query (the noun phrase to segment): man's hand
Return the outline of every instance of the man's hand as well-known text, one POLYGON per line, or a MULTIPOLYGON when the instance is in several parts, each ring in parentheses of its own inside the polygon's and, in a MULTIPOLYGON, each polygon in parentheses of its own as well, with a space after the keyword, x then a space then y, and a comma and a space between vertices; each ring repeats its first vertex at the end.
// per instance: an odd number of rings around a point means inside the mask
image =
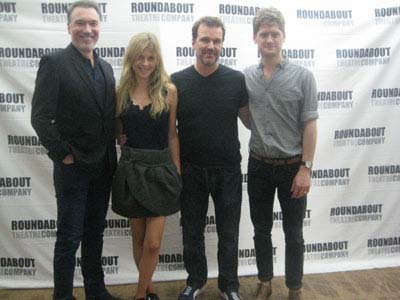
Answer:
POLYGON ((303 197, 309 192, 311 183, 311 178, 310 169, 309 169, 304 166, 300 166, 299 170, 296 175, 293 181, 291 189, 292 194, 292 198, 299 198, 303 197))
POLYGON ((63 160, 62 162, 66 165, 69 165, 74 163, 74 158, 72 154, 68 154, 63 160))
POLYGON ((118 136, 118 143, 120 146, 124 146, 126 143, 128 139, 126 135, 124 134, 122 134, 118 136))

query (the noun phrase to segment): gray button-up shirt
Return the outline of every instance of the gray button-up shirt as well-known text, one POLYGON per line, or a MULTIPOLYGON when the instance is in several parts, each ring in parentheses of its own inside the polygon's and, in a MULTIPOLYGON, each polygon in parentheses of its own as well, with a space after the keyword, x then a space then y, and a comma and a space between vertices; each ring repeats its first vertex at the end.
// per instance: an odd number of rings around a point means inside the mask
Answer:
POLYGON ((260 156, 272 158, 286 158, 302 154, 302 139, 304 126, 304 122, 318 118, 318 114, 317 110, 318 106, 316 84, 313 74, 307 69, 294 64, 284 59, 277 67, 271 78, 267 80, 264 77, 262 64, 254 65, 249 67, 244 70, 249 97, 249 104, 251 115, 251 136, 249 145, 250 151, 260 156))

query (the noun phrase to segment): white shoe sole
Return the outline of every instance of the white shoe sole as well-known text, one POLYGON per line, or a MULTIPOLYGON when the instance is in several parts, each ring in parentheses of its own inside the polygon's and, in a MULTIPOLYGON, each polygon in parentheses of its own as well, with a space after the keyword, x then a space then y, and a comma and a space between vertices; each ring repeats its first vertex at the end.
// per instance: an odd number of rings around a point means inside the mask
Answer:
MULTIPOLYGON (((196 290, 193 295, 193 299, 196 300, 197 297, 205 291, 205 285, 201 288, 196 290)), ((178 296, 178 300, 180 299, 178 296)))
POLYGON ((223 299, 228 300, 228 298, 226 294, 226 293, 223 292, 219 290, 220 295, 223 299))
POLYGON ((204 292, 205 290, 205 284, 203 287, 195 291, 194 296, 193 294, 195 300, 197 297, 198 296, 204 292))
MULTIPOLYGON (((221 291, 220 289, 219 291, 220 295, 224 300, 228 300, 229 299, 227 294, 226 293, 221 291)), ((239 299, 242 300, 241 296, 239 299)))

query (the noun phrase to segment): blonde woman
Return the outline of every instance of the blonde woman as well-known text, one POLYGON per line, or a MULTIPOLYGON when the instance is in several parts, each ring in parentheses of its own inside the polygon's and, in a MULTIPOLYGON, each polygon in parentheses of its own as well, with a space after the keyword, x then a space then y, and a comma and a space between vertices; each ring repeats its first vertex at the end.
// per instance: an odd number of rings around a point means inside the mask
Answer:
POLYGON ((164 68, 159 44, 156 36, 150 33, 141 33, 132 37, 125 54, 122 73, 119 85, 117 89, 117 133, 121 147, 121 156, 113 183, 113 210, 120 215, 130 218, 133 246, 133 255, 139 274, 138 284, 134 300, 158 300, 152 281, 152 277, 157 264, 166 216, 179 211, 179 196, 181 188, 179 150, 179 142, 176 127, 177 93, 164 68))

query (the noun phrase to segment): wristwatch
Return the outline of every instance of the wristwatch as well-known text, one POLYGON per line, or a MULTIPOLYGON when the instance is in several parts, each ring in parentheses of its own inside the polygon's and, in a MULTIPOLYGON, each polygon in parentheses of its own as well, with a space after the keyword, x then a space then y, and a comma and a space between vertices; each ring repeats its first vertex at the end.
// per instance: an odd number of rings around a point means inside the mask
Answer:
POLYGON ((301 161, 301 165, 305 166, 306 168, 311 169, 313 165, 312 161, 305 160, 307 161, 301 161))

